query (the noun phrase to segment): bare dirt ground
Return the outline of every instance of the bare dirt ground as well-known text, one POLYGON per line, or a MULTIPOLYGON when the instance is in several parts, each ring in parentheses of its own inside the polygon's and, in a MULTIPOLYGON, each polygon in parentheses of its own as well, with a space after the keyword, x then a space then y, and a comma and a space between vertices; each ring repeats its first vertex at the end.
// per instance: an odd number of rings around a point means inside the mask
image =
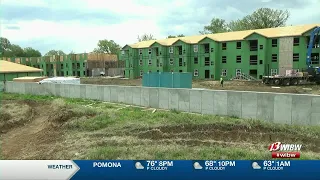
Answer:
MULTIPOLYGON (((203 88, 207 89, 226 90, 250 91, 269 92, 287 93, 308 94, 315 94, 320 95, 320 85, 309 85, 289 86, 282 86, 279 88, 273 88, 272 86, 268 86, 263 84, 259 81, 258 82, 252 81, 225 81, 224 87, 220 87, 220 81, 204 81, 198 80, 193 82, 193 88, 203 88)), ((111 85, 134 86, 142 86, 142 79, 115 79, 102 78, 98 77, 96 78, 82 78, 81 81, 82 84, 96 84, 111 85)))
POLYGON ((24 99, 4 98, 1 102, 0 120, 1 152, 0 159, 270 159, 270 154, 267 150, 268 145, 276 141, 291 143, 303 143, 303 149, 302 158, 307 159, 320 159, 320 127, 301 127, 267 124, 253 120, 243 120, 235 118, 211 116, 163 111, 158 110, 154 113, 149 109, 134 108, 100 102, 74 102, 70 104, 70 100, 57 99, 44 101, 37 101, 24 99))

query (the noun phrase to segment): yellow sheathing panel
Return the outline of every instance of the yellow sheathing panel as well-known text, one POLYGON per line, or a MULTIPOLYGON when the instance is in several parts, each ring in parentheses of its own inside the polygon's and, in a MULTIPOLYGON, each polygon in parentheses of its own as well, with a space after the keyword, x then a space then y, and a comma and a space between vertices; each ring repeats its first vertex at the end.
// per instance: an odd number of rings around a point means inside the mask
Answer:
POLYGON ((208 36, 205 35, 197 35, 193 36, 181 37, 180 40, 190 44, 195 44, 197 43, 206 37, 208 36))
POLYGON ((255 30, 255 32, 256 32, 270 38, 280 37, 295 36, 300 36, 304 33, 320 25, 318 24, 309 24, 309 25, 291 26, 275 28, 261 29, 255 30))
POLYGON ((128 45, 133 48, 137 48, 139 46, 135 44, 130 44, 132 45, 128 45))
POLYGON ((148 41, 142 41, 134 44, 133 46, 135 46, 135 48, 147 48, 151 46, 151 45, 157 41, 153 40, 150 40, 148 41))
POLYGON ((253 33, 255 31, 251 30, 246 30, 248 31, 242 31, 228 32, 224 33, 210 34, 206 36, 216 41, 224 42, 227 41, 233 41, 242 40, 247 36, 253 33))
POLYGON ((167 39, 157 40, 158 43, 165 46, 170 46, 179 40, 181 38, 169 38, 167 39))
POLYGON ((123 49, 128 46, 128 47, 135 48, 138 46, 135 44, 127 44, 121 48, 123 49))
POLYGON ((8 61, 0 60, 0 73, 6 73, 23 72, 40 72, 43 70, 41 69, 35 68, 19 64, 10 62, 8 61))
POLYGON ((171 38, 159 40, 142 41, 142 42, 135 43, 134 45, 130 45, 130 47, 135 48, 147 48, 151 46, 152 44, 156 42, 162 45, 166 46, 170 46, 172 45, 179 40, 189 44, 195 44, 207 37, 215 41, 221 42, 232 41, 244 40, 247 37, 254 33, 256 33, 269 38, 283 37, 292 36, 300 36, 304 33, 318 26, 320 26, 320 24, 310 24, 306 25, 290 26, 285 27, 271 28, 251 30, 241 31, 229 32, 212 34, 191 36, 176 38, 171 38))

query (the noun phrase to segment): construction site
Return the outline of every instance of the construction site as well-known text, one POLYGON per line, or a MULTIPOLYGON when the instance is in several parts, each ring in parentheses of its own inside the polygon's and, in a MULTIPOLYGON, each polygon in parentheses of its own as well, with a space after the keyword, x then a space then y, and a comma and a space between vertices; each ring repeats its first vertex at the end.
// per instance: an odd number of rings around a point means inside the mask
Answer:
POLYGON ((152 72, 189 72, 193 74, 193 79, 202 79, 219 80, 221 77, 226 80, 234 79, 240 77, 249 80, 262 80, 263 76, 285 75, 287 70, 293 70, 301 72, 307 69, 307 54, 310 50, 309 60, 309 64, 316 67, 320 65, 319 58, 320 53, 318 31, 315 31, 320 24, 311 24, 307 25, 302 25, 272 28, 230 32, 191 36, 144 41, 129 45, 123 47, 121 55, 119 55, 120 60, 125 61, 125 77, 130 78, 136 78, 141 77, 143 73, 152 72), (309 47, 310 40, 312 40, 312 45, 309 47))
MULTIPOLYGON (((237 74, 237 67, 221 65, 217 60, 207 66, 205 62, 206 53, 199 57, 199 63, 209 69, 199 72, 199 78, 195 78, 195 69, 188 66, 190 62, 179 64, 179 58, 175 61, 179 65, 172 71, 159 70, 161 64, 166 67, 164 58, 157 63, 157 57, 150 65, 143 66, 148 59, 150 46, 161 44, 163 53, 170 50, 175 41, 168 45, 161 41, 153 42, 140 42, 135 45, 123 47, 128 58, 117 60, 115 56, 107 54, 86 54, 32 58, 6 58, 1 62, 0 71, 1 78, 0 139, 1 150, 0 159, 271 159, 269 144, 276 142, 295 143, 302 144, 301 159, 320 159, 320 118, 319 114, 320 96, 319 76, 320 70, 311 54, 319 53, 319 41, 314 37, 320 30, 318 26, 303 26, 296 35, 310 36, 309 44, 301 40, 300 48, 307 46, 305 56, 301 54, 298 64, 304 64, 297 68, 292 57, 293 37, 280 37, 276 48, 279 55, 277 62, 272 62, 259 43, 264 42, 263 47, 270 46, 266 30, 255 30, 245 35, 253 42, 259 35, 256 54, 259 58, 264 57, 262 64, 250 65, 250 61, 241 61, 243 70, 237 74), (267 61, 270 60, 270 69, 276 69, 280 73, 268 74, 267 61), (258 70, 254 73, 249 69, 254 67, 258 70), (224 74, 223 68, 232 73, 224 74), (138 64, 142 56, 142 66, 138 64), (152 43, 147 47, 140 45, 152 43), (219 81, 222 76, 223 82, 219 81)), ((215 50, 224 47, 223 42, 213 42, 216 36, 201 37, 210 45, 209 51, 210 57, 218 57, 215 50), (214 48, 211 55, 211 43, 214 48)), ((183 47, 191 47, 192 41, 186 37, 176 41, 183 47)), ((172 58, 168 56, 166 60, 169 65, 172 58)), ((224 54, 217 52, 219 56, 224 54)), ((190 52, 195 50, 190 48, 190 52)))
MULTIPOLYGON (((37 68, 42 70, 40 75, 49 77, 66 76, 74 76, 83 77, 100 76, 101 71, 102 72, 107 75, 112 76, 123 76, 124 67, 124 63, 122 61, 118 61, 117 55, 98 53, 85 53, 81 54, 72 54, 60 56, 56 56, 30 57, 31 58, 23 57, 1 57, 2 60, 15 63, 32 67, 37 68)), ((23 77, 14 75, 11 77, 23 77)), ((8 80, 13 80, 13 78, 9 78, 8 80)))

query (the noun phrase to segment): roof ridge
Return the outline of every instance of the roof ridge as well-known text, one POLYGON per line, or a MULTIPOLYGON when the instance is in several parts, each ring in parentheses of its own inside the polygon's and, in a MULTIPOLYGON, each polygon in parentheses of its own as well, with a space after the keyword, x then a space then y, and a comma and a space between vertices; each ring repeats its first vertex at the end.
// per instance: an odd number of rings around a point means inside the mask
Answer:
POLYGON ((296 25, 268 28, 255 29, 251 30, 234 31, 219 33, 199 35, 195 35, 182 37, 170 38, 155 40, 143 41, 135 43, 129 46, 133 48, 147 48, 151 46, 152 44, 157 43, 168 46, 172 45, 176 42, 180 40, 185 42, 189 44, 197 43, 206 38, 209 38, 215 41, 222 42, 231 41, 242 40, 251 34, 256 33, 269 38, 274 37, 300 36, 307 31, 308 31, 315 27, 320 26, 320 23, 314 23, 312 24, 308 24, 296 25), (286 30, 288 31, 283 31, 286 30))

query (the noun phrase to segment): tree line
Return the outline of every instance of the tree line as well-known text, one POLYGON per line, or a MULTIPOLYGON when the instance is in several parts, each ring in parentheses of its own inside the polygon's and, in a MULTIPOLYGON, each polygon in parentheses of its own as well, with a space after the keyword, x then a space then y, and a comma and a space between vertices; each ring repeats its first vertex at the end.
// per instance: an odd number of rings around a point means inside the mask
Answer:
MULTIPOLYGON (((203 30, 199 31, 200 34, 210 34, 226 32, 236 31, 257 29, 268 28, 272 28, 285 26, 288 19, 290 15, 289 11, 285 10, 281 10, 268 8, 260 8, 248 15, 247 15, 242 18, 228 22, 225 20, 217 17, 213 17, 209 24, 203 27, 203 30)), ((1 43, 0 50, 1 56, 6 57, 42 57, 41 52, 31 47, 22 48, 18 45, 14 44, 11 44, 9 40, 1 36, 1 43)), ((103 53, 118 54, 122 47, 113 40, 104 39, 98 41, 97 46, 92 52, 99 53, 103 53)), ((145 34, 137 37, 138 42, 152 40, 157 40, 152 34, 145 34)), ((51 50, 45 54, 45 56, 58 55, 66 55, 66 53, 61 50, 51 50)), ((166 37, 169 38, 184 37, 184 34, 177 35, 170 35, 166 37)), ((74 54, 73 51, 68 54, 74 54)))
MULTIPOLYGON (((23 48, 21 46, 11 43, 8 39, 4 37, 0 37, 0 57, 41 57, 42 55, 40 51, 35 49, 31 47, 27 47, 23 48)), ((61 50, 49 50, 45 55, 45 56, 60 55, 67 55, 61 50)), ((72 51, 71 54, 73 53, 72 51)))
POLYGON ((0 37, 0 52, 2 57, 41 57, 41 55, 40 51, 36 50, 31 47, 21 48, 19 45, 13 44, 6 38, 2 37, 0 37))
MULTIPOLYGON (((203 30, 198 32, 201 34, 210 34, 227 32, 236 31, 248 30, 268 28, 272 28, 285 26, 288 19, 290 15, 289 11, 285 10, 281 10, 268 8, 259 8, 252 13, 243 17, 239 19, 228 22, 225 20, 217 17, 213 17, 209 24, 203 27, 203 30)), ((121 49, 120 45, 112 40, 108 41, 110 40, 104 39, 106 40, 100 40, 97 47, 93 52, 115 53, 113 54, 119 53, 120 49, 121 49)), ((152 34, 145 34, 137 37, 138 42, 152 40, 157 40, 152 34)), ((168 38, 185 37, 184 33, 179 35, 170 35, 166 37, 168 38)))

